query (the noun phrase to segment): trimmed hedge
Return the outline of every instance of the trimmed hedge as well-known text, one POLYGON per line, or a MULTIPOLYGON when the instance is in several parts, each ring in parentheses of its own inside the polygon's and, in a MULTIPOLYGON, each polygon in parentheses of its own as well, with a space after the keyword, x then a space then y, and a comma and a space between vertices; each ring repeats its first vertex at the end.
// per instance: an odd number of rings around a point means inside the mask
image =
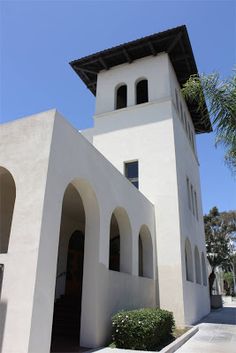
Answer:
POLYGON ((170 338, 175 325, 173 315, 171 312, 159 309, 146 308, 142 309, 129 311, 121 311, 112 317, 112 339, 117 348, 133 349, 140 350, 156 350, 162 343, 170 338))

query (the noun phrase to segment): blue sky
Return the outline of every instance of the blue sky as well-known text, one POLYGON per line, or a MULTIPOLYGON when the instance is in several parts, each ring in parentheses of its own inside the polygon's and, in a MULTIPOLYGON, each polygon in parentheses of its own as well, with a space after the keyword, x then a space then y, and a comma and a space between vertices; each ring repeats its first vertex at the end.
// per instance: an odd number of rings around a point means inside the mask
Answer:
MULTIPOLYGON (((229 76, 236 62, 236 1, 99 1, 6 1, 0 0, 0 7, 0 61, 0 121, 5 122, 52 108, 56 107, 74 126, 80 129, 92 126, 92 118, 94 111, 95 99, 68 64, 72 60, 147 35, 186 23, 197 65, 200 73, 208 73, 218 70, 223 77, 229 76)), ((203 209, 205 213, 212 207, 216 205, 221 210, 236 209, 236 183, 223 161, 223 148, 214 148, 214 134, 204 134, 197 138, 201 178, 203 209)))

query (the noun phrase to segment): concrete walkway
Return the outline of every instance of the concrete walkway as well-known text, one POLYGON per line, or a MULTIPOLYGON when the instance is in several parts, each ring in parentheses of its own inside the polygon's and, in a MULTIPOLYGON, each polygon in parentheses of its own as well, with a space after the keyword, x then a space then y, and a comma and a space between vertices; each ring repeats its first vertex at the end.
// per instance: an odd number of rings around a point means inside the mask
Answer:
POLYGON ((175 353, 236 353, 236 303, 234 302, 230 304, 225 304, 223 308, 213 311, 199 323, 199 331, 191 338, 180 348, 175 353))

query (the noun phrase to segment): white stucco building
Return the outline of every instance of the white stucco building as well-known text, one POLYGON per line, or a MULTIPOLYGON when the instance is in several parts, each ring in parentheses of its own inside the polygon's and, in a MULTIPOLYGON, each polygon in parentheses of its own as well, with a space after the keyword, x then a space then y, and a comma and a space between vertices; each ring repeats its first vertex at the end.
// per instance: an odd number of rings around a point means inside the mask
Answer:
POLYGON ((180 325, 194 323, 209 312, 209 291, 207 282, 205 245, 198 160, 194 135, 211 131, 210 121, 204 123, 193 105, 187 105, 181 94, 180 87, 197 70, 186 28, 183 26, 147 37, 74 61, 70 64, 96 97, 96 105, 93 128, 78 133, 55 109, 1 125, 0 138, 0 263, 1 281, 0 350, 4 353, 48 353, 55 350, 54 344, 60 336, 71 342, 80 341, 80 346, 97 347, 106 344, 110 331, 110 318, 117 310, 156 306, 173 311, 176 322, 180 325))

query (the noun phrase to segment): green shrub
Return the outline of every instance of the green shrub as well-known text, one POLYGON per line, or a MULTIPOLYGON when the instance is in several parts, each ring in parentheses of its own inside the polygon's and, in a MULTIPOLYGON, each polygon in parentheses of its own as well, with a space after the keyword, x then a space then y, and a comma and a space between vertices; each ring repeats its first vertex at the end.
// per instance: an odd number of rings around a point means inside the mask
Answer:
POLYGON ((112 317, 112 339, 117 348, 133 349, 140 350, 155 350, 165 341, 171 336, 174 328, 174 323, 173 314, 169 311, 158 309, 147 308, 143 309, 128 311, 121 311, 112 317))

